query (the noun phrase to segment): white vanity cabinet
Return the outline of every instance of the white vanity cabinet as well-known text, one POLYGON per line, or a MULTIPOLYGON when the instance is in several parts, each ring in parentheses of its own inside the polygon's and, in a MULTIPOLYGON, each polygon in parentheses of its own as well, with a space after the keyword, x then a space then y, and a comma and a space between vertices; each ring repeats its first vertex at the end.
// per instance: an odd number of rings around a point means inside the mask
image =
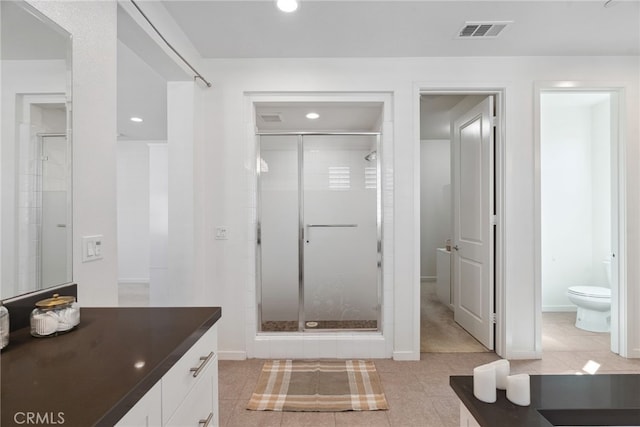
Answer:
POLYGON ((217 326, 214 325, 180 358, 162 378, 118 423, 117 427, 132 426, 140 427, 149 426, 184 427, 182 426, 209 427, 218 426, 218 369, 217 346, 217 326))
POLYGON ((164 426, 203 426, 212 427, 218 425, 218 404, 217 381, 218 372, 217 345, 217 328, 215 325, 193 345, 193 346, 171 369, 162 379, 162 418, 164 426))
POLYGON ((157 426, 161 425, 162 420, 161 399, 161 382, 157 382, 124 417, 117 424, 118 427, 138 427, 157 426))

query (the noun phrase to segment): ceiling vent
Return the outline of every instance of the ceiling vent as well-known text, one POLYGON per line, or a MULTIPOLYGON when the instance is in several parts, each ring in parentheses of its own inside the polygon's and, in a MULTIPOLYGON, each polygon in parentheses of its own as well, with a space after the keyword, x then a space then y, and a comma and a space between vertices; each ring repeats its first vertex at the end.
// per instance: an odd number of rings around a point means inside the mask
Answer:
POLYGON ((282 118, 280 114, 281 113, 261 113, 263 114, 259 114, 259 116, 263 122, 268 123, 278 123, 282 122, 282 118))
POLYGON ((502 21, 500 22, 466 22, 465 24, 458 33, 458 38, 470 39, 491 38, 497 37, 513 21, 502 21))

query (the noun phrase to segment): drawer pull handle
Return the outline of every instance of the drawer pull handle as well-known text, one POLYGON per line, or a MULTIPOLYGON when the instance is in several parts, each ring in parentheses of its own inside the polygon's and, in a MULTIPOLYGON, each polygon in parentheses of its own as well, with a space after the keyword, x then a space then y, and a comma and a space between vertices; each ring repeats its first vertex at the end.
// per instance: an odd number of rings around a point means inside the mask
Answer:
POLYGON ((208 415, 207 419, 202 419, 198 421, 199 426, 202 425, 204 426, 202 427, 208 427, 213 417, 213 412, 212 412, 208 415))
POLYGON ((190 368, 190 372, 193 372, 193 376, 194 378, 198 376, 202 370, 207 364, 213 356, 215 352, 211 351, 208 356, 201 356, 200 359, 202 362, 198 367, 194 367, 190 368))

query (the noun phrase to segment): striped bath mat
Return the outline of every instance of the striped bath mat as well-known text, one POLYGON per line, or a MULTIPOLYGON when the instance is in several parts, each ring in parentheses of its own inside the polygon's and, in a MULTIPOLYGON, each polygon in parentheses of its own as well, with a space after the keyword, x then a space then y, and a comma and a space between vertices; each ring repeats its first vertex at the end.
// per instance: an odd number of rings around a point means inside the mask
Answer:
POLYGON ((386 410, 388 407, 374 363, 370 361, 353 360, 339 361, 305 361, 278 360, 265 362, 255 390, 246 409, 255 410, 288 411, 314 411, 321 412, 386 410))

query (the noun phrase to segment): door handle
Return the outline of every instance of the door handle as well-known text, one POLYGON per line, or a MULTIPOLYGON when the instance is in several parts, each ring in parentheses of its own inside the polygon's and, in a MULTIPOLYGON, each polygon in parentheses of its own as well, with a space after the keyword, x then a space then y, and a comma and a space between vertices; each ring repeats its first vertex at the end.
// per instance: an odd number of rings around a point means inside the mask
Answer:
POLYGON ((347 228, 354 227, 358 227, 358 224, 307 224, 307 227, 312 228, 337 228, 342 227, 347 228))
POLYGON ((453 246, 453 249, 457 251, 459 251, 459 249, 458 245, 454 245, 456 246, 453 246))
POLYGON ((200 362, 201 362, 199 366, 190 368, 190 372, 192 372, 194 378, 198 376, 203 369, 209 362, 214 355, 214 354, 213 350, 206 356, 202 356, 199 358, 200 362))
MULTIPOLYGON (((358 227, 358 224, 307 224, 306 227, 309 228, 353 228, 358 227)), ((310 242, 308 237, 305 238, 304 231, 303 229, 302 234, 302 236, 305 241, 305 243, 309 244, 310 242)))

